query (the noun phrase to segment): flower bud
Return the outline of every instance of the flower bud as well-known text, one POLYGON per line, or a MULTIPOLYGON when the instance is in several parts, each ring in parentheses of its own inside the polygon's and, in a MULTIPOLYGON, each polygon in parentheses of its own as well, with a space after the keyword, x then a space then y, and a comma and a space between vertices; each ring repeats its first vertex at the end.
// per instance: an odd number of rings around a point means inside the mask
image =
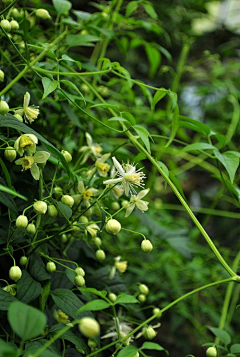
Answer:
POLYGON ((90 88, 87 86, 89 85, 87 85, 83 83, 83 85, 82 83, 80 87, 83 92, 87 94, 90 92, 90 88))
POLYGON ((102 241, 99 237, 95 237, 94 240, 94 244, 98 247, 100 247, 102 243, 102 241))
POLYGON ((50 217, 54 218, 58 215, 58 211, 56 207, 53 205, 49 205, 47 208, 48 213, 50 217))
POLYGON ((217 357, 217 349, 214 347, 209 347, 206 351, 206 356, 209 357, 217 357))
POLYGON ((16 220, 16 227, 22 229, 26 228, 28 224, 28 218, 26 216, 22 215, 20 215, 16 220))
POLYGON ((20 14, 18 9, 16 8, 12 8, 11 10, 11 14, 15 19, 20 17, 20 14))
POLYGON ((144 337, 151 340, 152 339, 157 335, 156 331, 151 327, 148 327, 144 328, 144 334, 143 332, 144 337))
POLYGON ((139 294, 138 298, 139 302, 143 303, 144 302, 146 301, 146 295, 142 294, 139 294))
POLYGON ((116 261, 114 265, 115 265, 116 269, 121 273, 124 273, 127 269, 127 261, 116 261))
POLYGON ((52 273, 56 271, 56 264, 53 262, 48 262, 46 266, 47 271, 50 273, 52 273))
POLYGON ((89 222, 88 218, 85 216, 81 216, 79 219, 80 222, 86 224, 89 222))
POLYGON ((139 285, 139 289, 141 293, 141 294, 148 295, 149 291, 149 289, 145 284, 141 284, 139 285))
POLYGON ((10 32, 11 30, 11 25, 9 21, 5 19, 1 21, 0 24, 0 25, 4 31, 5 30, 6 32, 10 32))
POLYGON ((37 9, 36 12, 36 16, 42 19, 47 20, 45 19, 50 19, 51 17, 48 11, 44 9, 40 8, 41 9, 37 9))
POLYGON ((13 147, 9 146, 5 149, 4 154, 4 156, 8 161, 13 162, 11 161, 15 160, 16 156, 16 151, 13 147))
POLYGON ((0 100, 0 114, 5 115, 7 114, 9 110, 9 106, 8 106, 7 102, 6 102, 2 100, 0 100))
POLYGON ((97 346, 97 344, 93 339, 89 338, 88 341, 88 345, 91 349, 95 349, 97 346))
POLYGON ((23 256, 21 257, 19 262, 21 266, 26 266, 27 262, 28 262, 28 258, 25 256, 23 256))
POLYGON ((68 240, 68 238, 66 234, 62 234, 61 238, 61 242, 64 243, 66 243, 68 240))
POLYGON ((7 286, 2 288, 3 290, 9 293, 13 296, 17 295, 16 294, 16 289, 15 289, 17 285, 15 284, 10 284, 12 285, 7 285, 7 286))
POLYGON ((144 239, 141 244, 141 248, 144 252, 148 253, 152 251, 153 247, 151 242, 149 240, 145 239, 144 239))
POLYGON ((118 202, 114 202, 111 204, 111 208, 115 211, 119 210, 120 208, 120 206, 118 202))
POLYGON ((114 303, 117 299, 117 298, 116 294, 112 293, 111 292, 108 296, 109 300, 114 303))
POLYGON ((158 315, 155 317, 160 318, 162 315, 162 313, 160 309, 158 308, 154 308, 153 311, 153 315, 158 315))
POLYGON ((10 3, 14 0, 2 0, 3 3, 7 5, 12 4, 10 3))
POLYGON ((23 122, 23 119, 21 115, 19 114, 14 114, 14 117, 21 122, 23 122))
POLYGON ((139 353, 138 352, 132 357, 139 357, 139 353))
POLYGON ((0 71, 0 82, 3 82, 4 80, 4 73, 1 69, 0 71))
POLYGON ((98 335, 100 331, 100 327, 98 322, 94 319, 90 317, 85 317, 80 320, 79 327, 80 332, 85 336, 89 338, 94 338, 98 335))
POLYGON ((74 199, 69 195, 63 195, 61 199, 61 202, 71 208, 74 204, 74 199))
POLYGON ((74 282, 76 286, 81 287, 84 285, 85 285, 85 278, 84 280, 83 276, 79 275, 76 275, 74 279, 74 282))
POLYGON ((19 25, 17 21, 16 20, 12 20, 10 23, 11 29, 11 31, 17 31, 19 29, 19 25))
POLYGON ((70 163, 72 160, 72 156, 68 151, 62 150, 61 152, 65 159, 67 163, 70 163))
POLYGON ((124 199, 121 203, 122 207, 127 207, 129 205, 129 201, 125 200, 124 199))
POLYGON ((36 201, 33 205, 33 207, 34 211, 38 214, 45 214, 47 210, 47 204, 43 201, 36 201))
POLYGON ((83 214, 87 217, 90 217, 91 216, 93 212, 92 208, 90 208, 83 214))
POLYGON ((56 196, 61 196, 62 194, 62 188, 58 186, 57 185, 54 189, 54 192, 56 196))
POLYGON ((96 255, 97 260, 102 261, 106 258, 105 252, 103 250, 99 249, 100 250, 97 250, 95 255, 96 255))
POLYGON ((26 229, 27 233, 31 236, 35 236, 34 235, 36 232, 36 228, 35 224, 32 223, 28 224, 28 225, 26 229))
POLYGON ((22 274, 22 273, 21 269, 17 266, 12 266, 9 271, 9 275, 10 279, 14 280, 16 282, 21 278, 22 274))
POLYGON ((75 270, 76 274, 81 276, 84 277, 85 276, 85 272, 81 267, 77 267, 75 270))
POLYGON ((107 223, 105 227, 105 228, 108 233, 116 235, 121 229, 121 225, 118 221, 114 219, 110 219, 107 223))

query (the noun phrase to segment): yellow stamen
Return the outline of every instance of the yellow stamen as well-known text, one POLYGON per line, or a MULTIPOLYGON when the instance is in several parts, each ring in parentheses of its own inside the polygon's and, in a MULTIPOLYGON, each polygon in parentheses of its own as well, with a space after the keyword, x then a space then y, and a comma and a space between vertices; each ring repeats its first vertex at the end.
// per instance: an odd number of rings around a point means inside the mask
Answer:
POLYGON ((83 194, 83 199, 90 200, 92 196, 92 194, 91 190, 86 190, 83 194))

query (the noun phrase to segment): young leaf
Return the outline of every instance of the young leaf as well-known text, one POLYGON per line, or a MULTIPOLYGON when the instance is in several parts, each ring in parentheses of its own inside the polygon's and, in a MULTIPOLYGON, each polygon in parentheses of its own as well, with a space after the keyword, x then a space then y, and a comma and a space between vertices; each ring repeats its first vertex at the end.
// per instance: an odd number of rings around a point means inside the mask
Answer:
POLYGON ((58 85, 58 82, 56 80, 52 80, 47 77, 43 77, 42 79, 42 83, 43 85, 44 91, 42 99, 46 98, 46 97, 56 89, 58 85))
POLYGON ((14 332, 24 341, 29 340, 40 335, 43 331, 46 325, 47 320, 45 314, 44 314, 35 308, 18 301, 11 303, 8 312, 8 320, 14 332))
POLYGON ((53 4, 59 16, 60 15, 61 15, 68 12, 71 9, 72 5, 70 1, 64 0, 53 0, 53 4))
POLYGON ((93 294, 104 298, 105 296, 106 298, 107 293, 108 292, 104 290, 100 291, 94 288, 81 288, 81 292, 88 292, 93 294))
MULTIPOLYGON (((27 197, 24 196, 9 188, 0 184, 0 191, 1 191, 11 194, 13 196, 19 197, 20 198, 26 201, 28 201, 27 197)), ((2 203, 4 203, 3 201, 2 203)))
POLYGON ((69 47, 84 46, 93 46, 93 42, 97 42, 101 40, 101 38, 97 36, 91 35, 67 35, 66 40, 67 44, 69 47))
POLYGON ((154 109, 156 105, 160 100, 166 96, 167 92, 167 90, 163 88, 161 88, 157 90, 152 100, 151 107, 151 109, 154 109))
POLYGON ((215 150, 214 153, 216 157, 223 165, 227 171, 230 178, 231 183, 233 183, 236 172, 239 165, 239 159, 237 155, 234 152, 228 151, 222 154, 217 150, 215 150))
POLYGON ((134 296, 125 294, 120 294, 117 298, 117 299, 114 304, 122 304, 137 303, 139 302, 134 296))
POLYGON ((83 98, 84 103, 86 106, 86 102, 84 97, 75 84, 67 80, 60 80, 60 82, 65 84, 65 85, 69 86, 77 91, 81 97, 82 98, 83 98))
POLYGON ((148 152, 151 153, 149 138, 150 136, 149 132, 142 126, 140 125, 134 125, 133 127, 142 140, 148 152))
POLYGON ((213 327, 208 326, 208 330, 209 328, 211 332, 217 337, 218 337, 221 342, 223 342, 224 345, 227 345, 231 343, 231 336, 225 331, 221 329, 213 327))
POLYGON ((177 133, 177 132, 179 125, 179 110, 178 105, 176 105, 173 112, 172 117, 172 129, 170 137, 166 145, 166 147, 168 147, 174 139, 177 133))
POLYGON ((240 344, 233 344, 230 348, 231 353, 233 353, 240 354, 240 344))
POLYGON ((128 346, 124 347, 118 354, 117 357, 132 357, 136 356, 136 355, 138 351, 139 350, 135 347, 133 346, 128 346))
POLYGON ((216 147, 212 145, 207 143, 203 143, 199 142, 200 143, 194 143, 186 146, 181 150, 184 151, 188 151, 205 150, 215 150, 216 148, 216 147))
POLYGON ((126 17, 128 17, 137 9, 138 5, 138 1, 131 1, 127 4, 126 8, 126 12, 125 13, 126 17))
POLYGON ((59 210, 66 219, 69 220, 72 215, 72 209, 66 205, 61 202, 56 202, 59 210))
POLYGON ((161 55, 157 49, 153 47, 151 43, 149 44, 147 44, 149 43, 145 44, 145 50, 147 55, 148 61, 150 65, 149 76, 151 78, 153 78, 157 71, 159 67, 161 59, 161 55))
POLYGON ((158 16, 155 10, 154 9, 153 5, 149 2, 145 2, 144 1, 143 6, 148 15, 152 18, 156 20, 158 19, 158 16))
POLYGON ((96 299, 96 300, 91 301, 87 303, 78 310, 77 313, 78 314, 84 311, 90 310, 91 311, 97 311, 105 309, 109 307, 110 306, 108 302, 105 301, 100 299, 96 299))
POLYGON ((163 347, 156 343, 150 342, 144 342, 141 348, 142 349, 158 350, 161 351, 166 350, 163 347))

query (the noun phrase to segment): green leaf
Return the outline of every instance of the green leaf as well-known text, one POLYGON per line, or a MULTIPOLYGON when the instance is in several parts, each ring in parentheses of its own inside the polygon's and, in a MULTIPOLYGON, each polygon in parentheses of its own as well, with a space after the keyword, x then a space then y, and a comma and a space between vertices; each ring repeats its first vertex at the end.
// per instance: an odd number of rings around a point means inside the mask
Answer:
POLYGON ((144 143, 145 146, 148 152, 151 153, 149 138, 150 136, 149 132, 144 127, 140 125, 134 125, 133 127, 144 143))
POLYGON ((60 82, 65 84, 65 85, 69 86, 77 91, 79 94, 83 99, 85 106, 86 104, 86 103, 85 99, 83 95, 74 83, 67 80, 60 80, 60 82))
POLYGON ((101 38, 97 36, 91 35, 67 35, 66 38, 67 45, 70 47, 83 46, 93 46, 93 42, 97 42, 101 40, 101 38))
POLYGON ((120 117, 113 117, 107 120, 110 121, 120 121, 129 123, 131 126, 131 124, 127 119, 120 117))
POLYGON ((234 344, 230 347, 230 351, 233 353, 238 353, 239 355, 240 351, 240 344, 234 344))
POLYGON ((87 303, 78 310, 77 313, 78 314, 84 311, 90 310, 91 311, 97 311, 105 309, 109 307, 110 305, 109 303, 105 301, 100 299, 96 299, 96 300, 91 301, 87 303))
POLYGON ((16 214, 17 214, 17 207, 11 195, 7 191, 9 190, 7 186, 5 186, 5 183, 1 177, 0 178, 0 202, 10 209, 10 210, 16 214))
POLYGON ((178 105, 176 105, 172 114, 172 129, 170 137, 166 145, 167 148, 170 144, 171 144, 175 137, 176 136, 179 125, 179 110, 178 105))
POLYGON ((114 304, 127 304, 131 303, 132 304, 140 302, 132 295, 124 294, 123 293, 118 295, 117 299, 114 304))
POLYGON ((67 55, 65 54, 63 54, 61 58, 61 60, 68 61, 76 63, 79 69, 80 71, 81 69, 81 64, 80 62, 73 59, 67 55))
POLYGON ((114 110, 119 110, 119 107, 116 105, 105 103, 98 103, 100 104, 95 104, 90 106, 90 108, 96 108, 94 107, 98 108, 99 107, 110 108, 114 110))
POLYGON ((160 63, 161 59, 161 55, 157 49, 153 47, 152 43, 148 44, 149 43, 145 44, 145 49, 150 67, 149 74, 150 78, 153 78, 159 68, 160 63))
POLYGON ((17 301, 17 299, 8 292, 3 290, 4 289, 0 288, 0 311, 6 311, 8 310, 11 303, 15 301, 17 301))
MULTIPOLYGON (((24 357, 30 357, 47 343, 50 340, 44 339, 39 339, 39 340, 31 342, 28 342, 25 347, 25 352, 23 356, 24 357)), ((51 344, 48 348, 39 355, 39 357, 61 357, 61 355, 60 353, 54 344, 51 344)))
POLYGON ((128 346, 124 347, 118 354, 117 357, 132 357, 136 356, 136 355, 138 351, 139 350, 135 347, 133 346, 128 346))
POLYGON ((221 342, 223 342, 224 345, 227 345, 231 343, 231 336, 225 331, 221 329, 213 327, 207 326, 210 331, 217 337, 218 337, 221 342))
POLYGON ((123 117, 129 121, 132 125, 135 125, 136 123, 135 117, 130 113, 128 112, 123 111, 125 112, 121 112, 122 116, 123 117))
POLYGON ((72 215, 72 209, 66 205, 61 202, 56 202, 59 210, 66 219, 69 220, 72 215))
MULTIPOLYGON (((61 335, 59 338, 64 339, 71 342, 72 343, 76 346, 78 347, 86 353, 84 354, 88 354, 89 353, 89 349, 84 340, 83 339, 76 336, 75 335, 71 330, 68 330, 68 331, 61 335)), ((56 334, 66 326, 67 325, 61 324, 63 323, 59 323, 51 327, 50 333, 55 335, 56 334)))
POLYGON ((131 1, 127 4, 126 9, 125 16, 128 17, 137 9, 138 5, 138 1, 131 1))
MULTIPOLYGON (((1 191, 11 194, 13 196, 15 196, 22 199, 26 201, 28 201, 28 198, 24 196, 9 188, 0 184, 0 191, 1 191)), ((3 201, 2 203, 4 203, 3 201)))
POLYGON ((13 331, 24 341, 29 340, 40 335, 43 331, 46 325, 47 320, 45 314, 44 314, 35 308, 18 301, 11 303, 8 312, 8 320, 10 324, 13 331))
POLYGON ((45 98, 57 88, 58 84, 59 83, 55 80, 52 80, 47 77, 43 77, 42 79, 43 89, 44 87, 44 92, 42 98, 43 99, 45 98))
POLYGON ((205 150, 216 150, 216 147, 210 144, 206 143, 198 142, 200 143, 195 143, 188 145, 181 150, 184 151, 188 151, 205 150))
POLYGON ((144 342, 141 348, 142 349, 158 350, 161 351, 166 350, 163 347, 156 343, 150 342, 144 342))
POLYGON ((16 355, 17 347, 13 345, 14 344, 8 342, 8 343, 1 339, 0 340, 0 353, 1 357, 16 357, 16 355))
POLYGON ((100 291, 94 288, 81 288, 81 290, 80 288, 81 292, 88 292, 101 297, 103 298, 106 297, 107 293, 108 292, 104 290, 100 291))
POLYGON ((156 20, 157 18, 158 20, 158 16, 155 10, 154 9, 153 5, 149 2, 146 2, 142 4, 145 10, 150 17, 156 20))
POLYGON ((179 124, 190 129, 198 132, 203 134, 207 136, 211 134, 211 135, 216 134, 209 126, 201 122, 191 118, 180 115, 179 118, 184 121, 181 121, 179 124))
POLYGON ((159 166, 160 166, 166 175, 167 176, 169 177, 169 171, 167 167, 163 162, 159 161, 158 162, 159 166))
POLYGON ((167 90, 163 88, 161 88, 157 90, 152 100, 151 107, 151 109, 154 109, 156 105, 160 100, 166 96, 167 92, 167 90))
POLYGON ((43 290, 39 298, 40 308, 43 313, 45 311, 46 303, 50 293, 50 288, 51 284, 49 280, 43 287, 43 290))
MULTIPOLYGON (((51 294, 52 297, 55 303, 58 307, 60 309, 68 315, 72 317, 74 319, 78 319, 79 317, 77 314, 78 309, 84 305, 82 301, 70 290, 66 289, 55 289, 51 294)), ((82 316, 89 316, 89 314, 83 313, 82 316)))
POLYGON ((71 9, 72 5, 70 1, 62 0, 53 0, 53 3, 54 7, 59 15, 61 15, 68 12, 71 9))
POLYGON ((17 293, 16 297, 22 302, 27 304, 33 301, 41 294, 43 289, 42 288, 39 282, 35 281, 29 274, 26 270, 22 270, 22 277, 18 280, 17 285, 17 293))
POLYGON ((38 281, 42 281, 45 280, 50 279, 51 275, 47 272, 45 264, 44 264, 42 259, 39 255, 39 254, 35 252, 31 255, 30 260, 29 271, 32 277, 38 281))
POLYGON ((222 154, 217 150, 216 151, 215 149, 214 154, 216 157, 223 165, 227 171, 230 179, 231 183, 233 183, 236 172, 239 165, 239 158, 233 152, 229 151, 226 152, 222 154))

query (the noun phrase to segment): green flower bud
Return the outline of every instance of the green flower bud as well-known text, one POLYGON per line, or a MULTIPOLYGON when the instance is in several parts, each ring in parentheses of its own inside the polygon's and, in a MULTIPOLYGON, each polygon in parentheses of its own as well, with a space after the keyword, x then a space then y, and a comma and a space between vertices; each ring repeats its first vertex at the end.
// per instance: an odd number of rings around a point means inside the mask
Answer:
POLYGON ((4 80, 4 73, 1 69, 0 71, 0 82, 3 82, 4 80))
POLYGON ((35 236, 34 235, 36 232, 36 228, 35 224, 32 223, 28 224, 28 225, 26 229, 27 233, 31 236, 35 236))
POLYGON ((14 117, 21 122, 23 122, 23 119, 21 115, 19 114, 14 114, 14 117))
POLYGON ((63 195, 61 199, 61 202, 71 208, 74 204, 74 199, 69 195, 63 195))
POLYGON ((14 280, 16 282, 21 278, 22 274, 22 273, 21 269, 17 266, 12 266, 14 267, 11 267, 9 271, 9 275, 10 279, 14 280))
POLYGON ((17 31, 19 29, 19 25, 17 21, 16 20, 12 20, 10 23, 11 27, 11 31, 17 31))
POLYGON ((153 311, 153 315, 158 315, 155 317, 160 318, 162 315, 162 313, 160 309, 158 308, 154 308, 153 311))
POLYGON ((151 339, 155 338, 155 337, 157 334, 155 330, 151 327, 145 327, 144 330, 144 334, 143 332, 144 337, 151 340, 151 339))
POLYGON ((90 317, 85 317, 80 320, 79 327, 80 332, 85 336, 89 338, 95 338, 100 332, 100 327, 98 322, 94 319, 90 317))
POLYGON ((80 222, 86 224, 89 222, 88 218, 85 216, 81 216, 79 219, 80 222))
POLYGON ((114 202, 111 204, 111 208, 115 211, 118 211, 120 208, 120 204, 118 202, 114 202))
POLYGON ((81 267, 77 267, 75 270, 76 274, 81 276, 84 277, 85 276, 85 272, 81 267))
POLYGON ((33 204, 33 208, 34 210, 37 214, 45 214, 47 211, 47 204, 43 201, 37 201, 33 204))
POLYGON ((41 9, 37 9, 36 14, 37 17, 45 20, 48 19, 52 18, 51 17, 48 11, 44 9, 39 8, 41 9))
POLYGON ((114 219, 110 219, 107 223, 105 227, 105 228, 108 233, 116 235, 121 229, 121 225, 118 221, 114 219))
POLYGON ((111 292, 108 296, 109 300, 114 303, 117 299, 117 298, 116 294, 112 293, 111 292))
POLYGON ((7 114, 9 110, 9 106, 8 106, 7 102, 6 102, 2 100, 0 102, 0 114, 5 115, 7 114))
POLYGON ((93 339, 89 338, 88 341, 88 345, 91 349, 95 349, 97 346, 97 344, 93 339))
POLYGON ((16 155, 16 150, 12 147, 10 146, 6 148, 4 152, 4 156, 8 161, 13 162, 11 161, 15 160, 17 153, 16 155))
POLYGON ((12 8, 11 10, 11 14, 15 19, 20 17, 20 14, 18 9, 16 8, 12 8))
POLYGON ((105 252, 103 250, 99 249, 100 250, 97 250, 95 255, 96 255, 97 260, 102 261, 106 258, 105 252))
POLYGON ((21 257, 19 262, 21 266, 26 266, 27 262, 28 262, 28 258, 25 256, 23 256, 21 257))
POLYGON ((67 242, 68 240, 68 238, 66 234, 62 234, 61 237, 61 241, 63 244, 67 242))
POLYGON ((13 0, 2 0, 3 3, 7 5, 11 4, 13 0))
POLYGON ((141 248, 144 252, 148 253, 152 251, 153 247, 151 242, 149 240, 145 239, 144 239, 141 244, 141 248))
POLYGON ((144 302, 146 301, 146 295, 142 294, 139 294, 138 298, 139 302, 143 303, 144 302))
POLYGON ((50 217, 54 218, 58 215, 58 211, 56 207, 53 205, 49 205, 47 208, 48 213, 50 217))
POLYGON ((26 228, 28 224, 28 218, 26 216, 22 215, 20 215, 16 220, 16 227, 22 229, 26 228))
POLYGON ((98 247, 100 247, 102 243, 102 241, 99 237, 95 237, 94 240, 94 244, 98 247))
POLYGON ((67 163, 70 163, 72 160, 72 156, 68 151, 62 150, 61 152, 65 159, 67 163))
POLYGON ((81 287, 84 285, 85 285, 85 278, 84 280, 83 276, 79 275, 76 275, 74 279, 74 282, 76 286, 81 287))
POLYGON ((148 295, 149 291, 149 289, 145 284, 141 284, 139 285, 139 289, 141 293, 141 294, 148 295))
POLYGON ((93 212, 92 208, 90 208, 83 214, 87 217, 90 217, 91 216, 93 212))
POLYGON ((90 92, 90 88, 87 86, 89 85, 87 85, 83 83, 83 85, 82 83, 80 87, 83 92, 87 94, 90 92))
POLYGON ((56 196, 61 196, 62 194, 62 188, 58 186, 57 185, 54 189, 54 192, 56 196))
POLYGON ((6 32, 10 32, 11 30, 11 25, 9 21, 5 19, 3 20, 1 20, 0 25, 4 31, 5 30, 6 32))
POLYGON ((217 349, 214 347, 209 347, 206 351, 206 356, 209 357, 217 357, 217 349))
POLYGON ((48 262, 46 266, 47 271, 50 273, 52 273, 56 271, 56 264, 53 262, 48 262))
POLYGON ((104 97, 107 97, 109 95, 109 91, 107 87, 103 86, 99 86, 98 88, 98 92, 104 97))
POLYGON ((127 207, 129 205, 129 201, 125 200, 124 199, 121 203, 122 207, 127 207))

